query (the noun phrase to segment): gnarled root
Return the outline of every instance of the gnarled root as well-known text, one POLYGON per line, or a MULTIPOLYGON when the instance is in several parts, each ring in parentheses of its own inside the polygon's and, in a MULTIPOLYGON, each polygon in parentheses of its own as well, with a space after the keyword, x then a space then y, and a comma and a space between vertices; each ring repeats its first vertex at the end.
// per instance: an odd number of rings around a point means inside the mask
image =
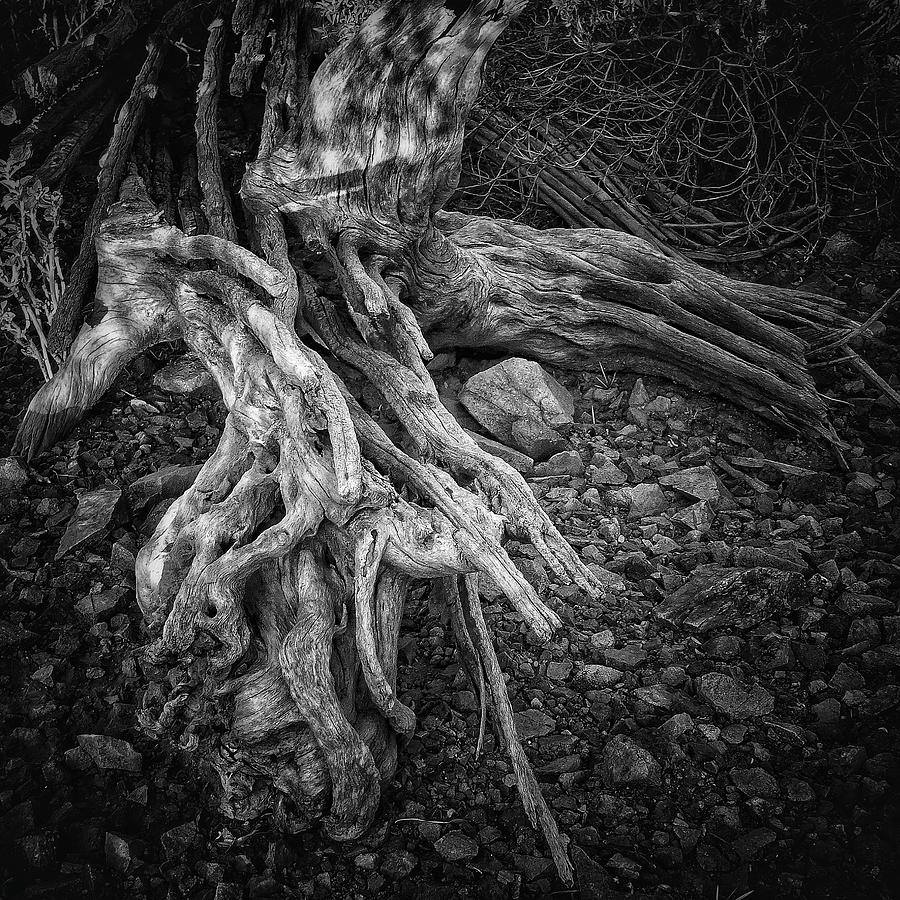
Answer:
POLYGON ((88 409, 130 358, 154 342, 180 336, 215 378, 229 413, 219 445, 188 490, 170 507, 137 559, 137 598, 154 637, 145 662, 150 681, 140 719, 147 729, 195 749, 219 779, 224 812, 246 820, 272 809, 290 830, 322 817, 332 836, 351 839, 366 830, 378 806, 380 786, 397 765, 397 742, 415 728, 415 713, 397 692, 397 631, 408 591, 416 581, 436 582, 448 609, 463 664, 481 698, 483 714, 475 751, 481 750, 487 708, 511 760, 526 811, 544 833, 562 878, 572 881, 565 847, 515 734, 509 700, 478 597, 477 574, 490 578, 541 641, 560 624, 501 547, 504 532, 528 540, 560 580, 599 597, 599 583, 557 531, 518 473, 478 447, 441 404, 425 363, 437 343, 493 344, 561 363, 600 361, 653 370, 745 403, 779 422, 812 427, 834 440, 804 361, 810 346, 841 340, 849 327, 836 309, 805 295, 754 289, 661 255, 640 240, 596 229, 545 232, 440 213, 458 178, 464 121, 478 91, 482 60, 522 0, 477 0, 461 11, 434 0, 388 2, 320 66, 307 87, 301 73, 285 81, 298 56, 299 13, 269 1, 240 0, 232 24, 244 37, 228 83, 233 94, 247 90, 271 11, 281 9, 273 54, 264 71, 268 99, 259 156, 246 173, 240 194, 254 252, 239 245, 213 145, 216 92, 223 81, 220 21, 209 36, 197 122, 199 179, 212 234, 186 233, 166 223, 149 202, 139 177, 130 176, 97 234, 97 314, 82 331, 64 368, 33 399, 17 438, 18 450, 36 456, 88 409), (349 365, 381 391, 413 443, 410 453, 398 448, 339 378, 349 365), (306 254, 319 254, 333 278, 326 288, 316 284, 291 255, 284 220, 291 222, 306 254), (336 280, 343 298, 325 296, 336 280))
MULTIPOLYGON (((223 784, 223 810, 247 819, 274 805, 293 827, 320 816, 336 838, 357 837, 367 828, 378 805, 380 781, 395 772, 398 738, 413 733, 415 714, 398 696, 396 682, 397 639, 404 602, 411 580, 447 581, 479 570, 493 579, 539 636, 546 639, 559 622, 508 558, 500 543, 505 526, 532 536, 565 577, 596 590, 589 573, 568 549, 521 480, 477 448, 436 403, 436 391, 423 366, 385 365, 385 383, 394 384, 398 408, 421 447, 445 460, 471 482, 467 489, 434 465, 403 453, 365 412, 318 355, 235 275, 185 268, 185 263, 211 258, 277 297, 283 282, 271 267, 227 241, 191 238, 164 223, 146 199, 140 179, 132 175, 100 233, 102 319, 85 329, 64 371, 113 372, 141 347, 180 335, 216 378, 229 413, 219 445, 187 491, 171 505, 137 559, 137 599, 155 638, 146 655, 151 682, 141 720, 148 729, 202 753, 223 784), (424 405, 399 400, 403 394, 420 394, 424 405), (403 386, 414 377, 413 393, 403 386)), ((346 319, 329 310, 322 331, 357 364, 365 350, 346 319)), ((56 395, 52 382, 32 407, 27 422, 49 422, 49 430, 22 429, 21 442, 50 440, 57 417, 34 417, 56 395)), ((557 833, 544 824, 564 875, 567 871, 557 833)), ((487 652, 471 638, 463 646, 471 662, 487 652)), ((480 662, 474 670, 479 683, 489 682, 480 662)), ((501 710, 493 686, 492 707, 501 710)))

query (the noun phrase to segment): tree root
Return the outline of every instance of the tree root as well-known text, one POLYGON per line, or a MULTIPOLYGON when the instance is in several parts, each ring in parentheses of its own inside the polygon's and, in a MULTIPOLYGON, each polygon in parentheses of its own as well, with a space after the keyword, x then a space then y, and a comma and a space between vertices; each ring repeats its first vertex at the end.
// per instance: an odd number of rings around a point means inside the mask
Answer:
MULTIPOLYGON (((536 596, 499 544, 504 524, 531 535, 562 574, 593 587, 590 574, 563 542, 518 475, 484 453, 437 407, 435 386, 419 370, 416 389, 429 398, 426 408, 398 402, 416 435, 476 482, 476 490, 464 489, 443 472, 400 451, 354 401, 316 353, 232 275, 184 269, 184 262, 207 256, 243 269, 277 295, 281 283, 266 268, 249 267, 238 249, 208 238, 199 242, 164 224, 143 194, 140 179, 131 175, 99 238, 100 289, 105 315, 99 324, 85 329, 56 384, 70 382, 77 366, 112 373, 141 346, 179 334, 216 377, 230 413, 219 446, 188 491, 171 506, 136 560, 138 601, 155 637, 148 654, 152 663, 183 674, 168 697, 157 687, 143 719, 145 726, 191 745, 202 743, 221 767, 249 753, 253 760, 277 737, 279 766, 309 757, 308 730, 329 774, 311 782, 332 794, 326 825, 334 837, 357 837, 368 825, 378 804, 378 780, 397 765, 393 734, 410 735, 416 716, 395 694, 397 630, 410 578, 441 580, 480 570, 491 577, 544 640, 560 620, 536 596), (204 729, 224 694, 233 697, 233 719, 225 734, 204 729), (344 650, 343 676, 334 676, 333 639, 343 631, 354 639, 344 650), (386 477, 389 473, 416 493, 422 503, 403 499, 386 477), (491 494, 500 515, 485 503, 491 494), (238 667, 242 673, 221 689, 238 667), (299 743, 285 744, 290 731, 299 743)), ((323 800, 308 796, 309 785, 287 791, 292 808, 308 810, 323 800)), ((347 335, 338 340, 339 316, 328 315, 329 332, 346 352, 362 347, 347 335)), ((41 440, 57 423, 48 418, 43 435, 23 429, 20 441, 41 440)), ((413 375, 396 365, 385 382, 413 375)), ((226 807, 243 808, 229 792, 226 807)))
MULTIPOLYGON (((278 14, 274 50, 262 78, 268 94, 259 154, 244 177, 240 195, 254 252, 238 244, 212 146, 222 47, 217 24, 210 33, 198 106, 200 190, 188 165, 179 192, 180 230, 151 205, 140 178, 131 173, 97 231, 98 281, 94 315, 82 329, 63 368, 33 398, 17 436, 16 450, 33 458, 73 425, 135 355, 156 342, 181 337, 217 381, 228 414, 219 445, 188 490, 173 503, 136 559, 137 596, 153 637, 146 659, 149 687, 140 719, 147 730, 195 750, 221 784, 223 812, 247 821, 271 810, 289 831, 322 817, 331 836, 347 840, 365 832, 378 807, 381 783, 397 769, 397 741, 415 729, 415 713, 397 693, 398 627, 411 583, 432 581, 447 605, 461 660, 483 705, 475 752, 481 752, 487 707, 512 764, 527 814, 543 832, 562 878, 573 879, 563 840, 527 763, 476 588, 479 573, 492 580, 540 641, 561 625, 502 548, 505 533, 528 540, 560 581, 600 598, 599 582, 560 535, 518 472, 481 449, 443 407, 425 364, 436 345, 497 345, 559 363, 613 364, 661 373, 736 400, 781 423, 811 428, 836 441, 804 362, 809 347, 839 343, 853 328, 824 298, 740 284, 663 255, 636 238, 601 230, 534 232, 516 225, 440 213, 458 180, 464 122, 478 91, 483 57, 522 3, 518 0, 478 0, 460 13, 436 0, 386 3, 320 66, 307 86, 303 72, 282 80, 304 55, 297 10, 287 5, 239 0, 232 22, 243 41, 230 77, 232 93, 247 90, 270 15, 278 14), (412 442, 411 452, 402 451, 349 393, 339 374, 349 365, 382 392, 412 442), (324 288, 299 263, 313 253, 330 273, 324 288), (201 193, 212 234, 203 234, 196 201, 201 193), (285 221, 303 245, 291 254, 285 221)), ((157 64, 149 55, 131 99, 149 82, 157 64)))

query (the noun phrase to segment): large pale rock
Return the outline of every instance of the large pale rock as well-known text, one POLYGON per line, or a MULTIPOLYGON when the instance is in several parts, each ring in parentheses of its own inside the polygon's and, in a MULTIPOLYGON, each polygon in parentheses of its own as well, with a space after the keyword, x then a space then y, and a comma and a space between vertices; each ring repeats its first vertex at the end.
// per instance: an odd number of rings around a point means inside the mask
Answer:
POLYGON ((461 391, 459 399, 472 416, 487 430, 499 440, 521 451, 536 460, 543 460, 567 447, 556 428, 573 422, 574 403, 569 393, 538 364, 521 358, 511 358, 471 377, 461 391))
POLYGON ((65 531, 56 554, 56 560, 60 559, 68 552, 85 544, 105 531, 111 522, 122 496, 121 490, 113 486, 107 486, 79 495, 78 506, 65 531))

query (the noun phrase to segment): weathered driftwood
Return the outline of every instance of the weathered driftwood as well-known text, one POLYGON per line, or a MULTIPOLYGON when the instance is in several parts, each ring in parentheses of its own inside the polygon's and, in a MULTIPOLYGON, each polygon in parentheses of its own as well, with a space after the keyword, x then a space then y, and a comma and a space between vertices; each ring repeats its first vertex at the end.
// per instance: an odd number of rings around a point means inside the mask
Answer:
MULTIPOLYGON (((224 811, 246 820, 274 808, 288 828, 322 817, 334 837, 358 837, 372 820, 383 781, 397 766, 396 738, 415 727, 414 712, 396 694, 397 627, 411 579, 438 582, 466 666, 510 756, 526 811, 543 832, 563 879, 572 880, 564 844, 516 737, 502 673, 480 608, 474 575, 487 575, 540 640, 560 624, 502 549, 504 532, 529 541, 557 578, 599 598, 598 581, 559 534, 517 471, 481 449, 444 408, 425 364, 440 344, 495 345, 567 366, 611 365, 653 371, 738 401, 775 420, 834 437, 804 363, 808 340, 840 338, 849 328, 833 303, 807 295, 738 283, 664 256, 643 240, 603 229, 538 232, 521 226, 441 212, 458 183, 464 124, 478 92, 484 55, 524 2, 482 0, 464 8, 434 0, 386 3, 320 65, 306 88, 294 9, 240 0, 233 21, 239 34, 277 14, 275 49, 263 77, 269 95, 261 151, 245 173, 240 194, 254 252, 219 234, 199 234, 191 166, 186 164, 178 203, 183 230, 167 223, 133 175, 97 231, 98 282, 95 309, 58 374, 32 400, 18 435, 17 449, 33 457, 64 433, 97 399, 131 358, 153 343, 181 336, 216 380, 229 413, 220 443, 189 489, 171 506, 137 559, 138 598, 154 637, 148 663, 159 671, 141 718, 147 729, 202 750, 221 778, 224 811), (402 451, 358 404, 337 374, 350 366, 382 392, 413 445, 402 451), (327 284, 317 284, 289 252, 287 222, 305 254, 331 273, 327 284), (295 58, 297 78, 276 84, 295 58)), ((218 81, 213 43, 203 81, 218 81)), ((236 81, 247 86, 247 59, 241 60, 236 81)))
POLYGON ((596 365, 662 375, 702 391, 724 396, 775 422, 812 429, 834 441, 824 404, 807 370, 803 335, 843 334, 851 323, 839 313, 839 305, 814 296, 731 280, 686 261, 668 258, 642 240, 620 232, 598 229, 538 231, 516 223, 444 213, 437 216, 431 242, 421 242, 407 284, 411 305, 433 348, 450 345, 494 347, 514 351, 558 366, 583 368, 596 365))

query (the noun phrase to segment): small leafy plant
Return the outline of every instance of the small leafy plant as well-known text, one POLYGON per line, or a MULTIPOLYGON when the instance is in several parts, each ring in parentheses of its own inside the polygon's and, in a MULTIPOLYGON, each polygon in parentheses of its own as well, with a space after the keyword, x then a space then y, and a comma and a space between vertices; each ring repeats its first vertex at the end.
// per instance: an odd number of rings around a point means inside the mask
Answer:
POLYGON ((47 345, 46 335, 50 322, 65 288, 65 284, 56 244, 56 235, 61 223, 61 194, 44 187, 40 182, 29 176, 17 177, 22 164, 0 159, 0 185, 2 192, 0 203, 0 333, 37 363, 45 380, 51 379, 56 362, 47 345))

